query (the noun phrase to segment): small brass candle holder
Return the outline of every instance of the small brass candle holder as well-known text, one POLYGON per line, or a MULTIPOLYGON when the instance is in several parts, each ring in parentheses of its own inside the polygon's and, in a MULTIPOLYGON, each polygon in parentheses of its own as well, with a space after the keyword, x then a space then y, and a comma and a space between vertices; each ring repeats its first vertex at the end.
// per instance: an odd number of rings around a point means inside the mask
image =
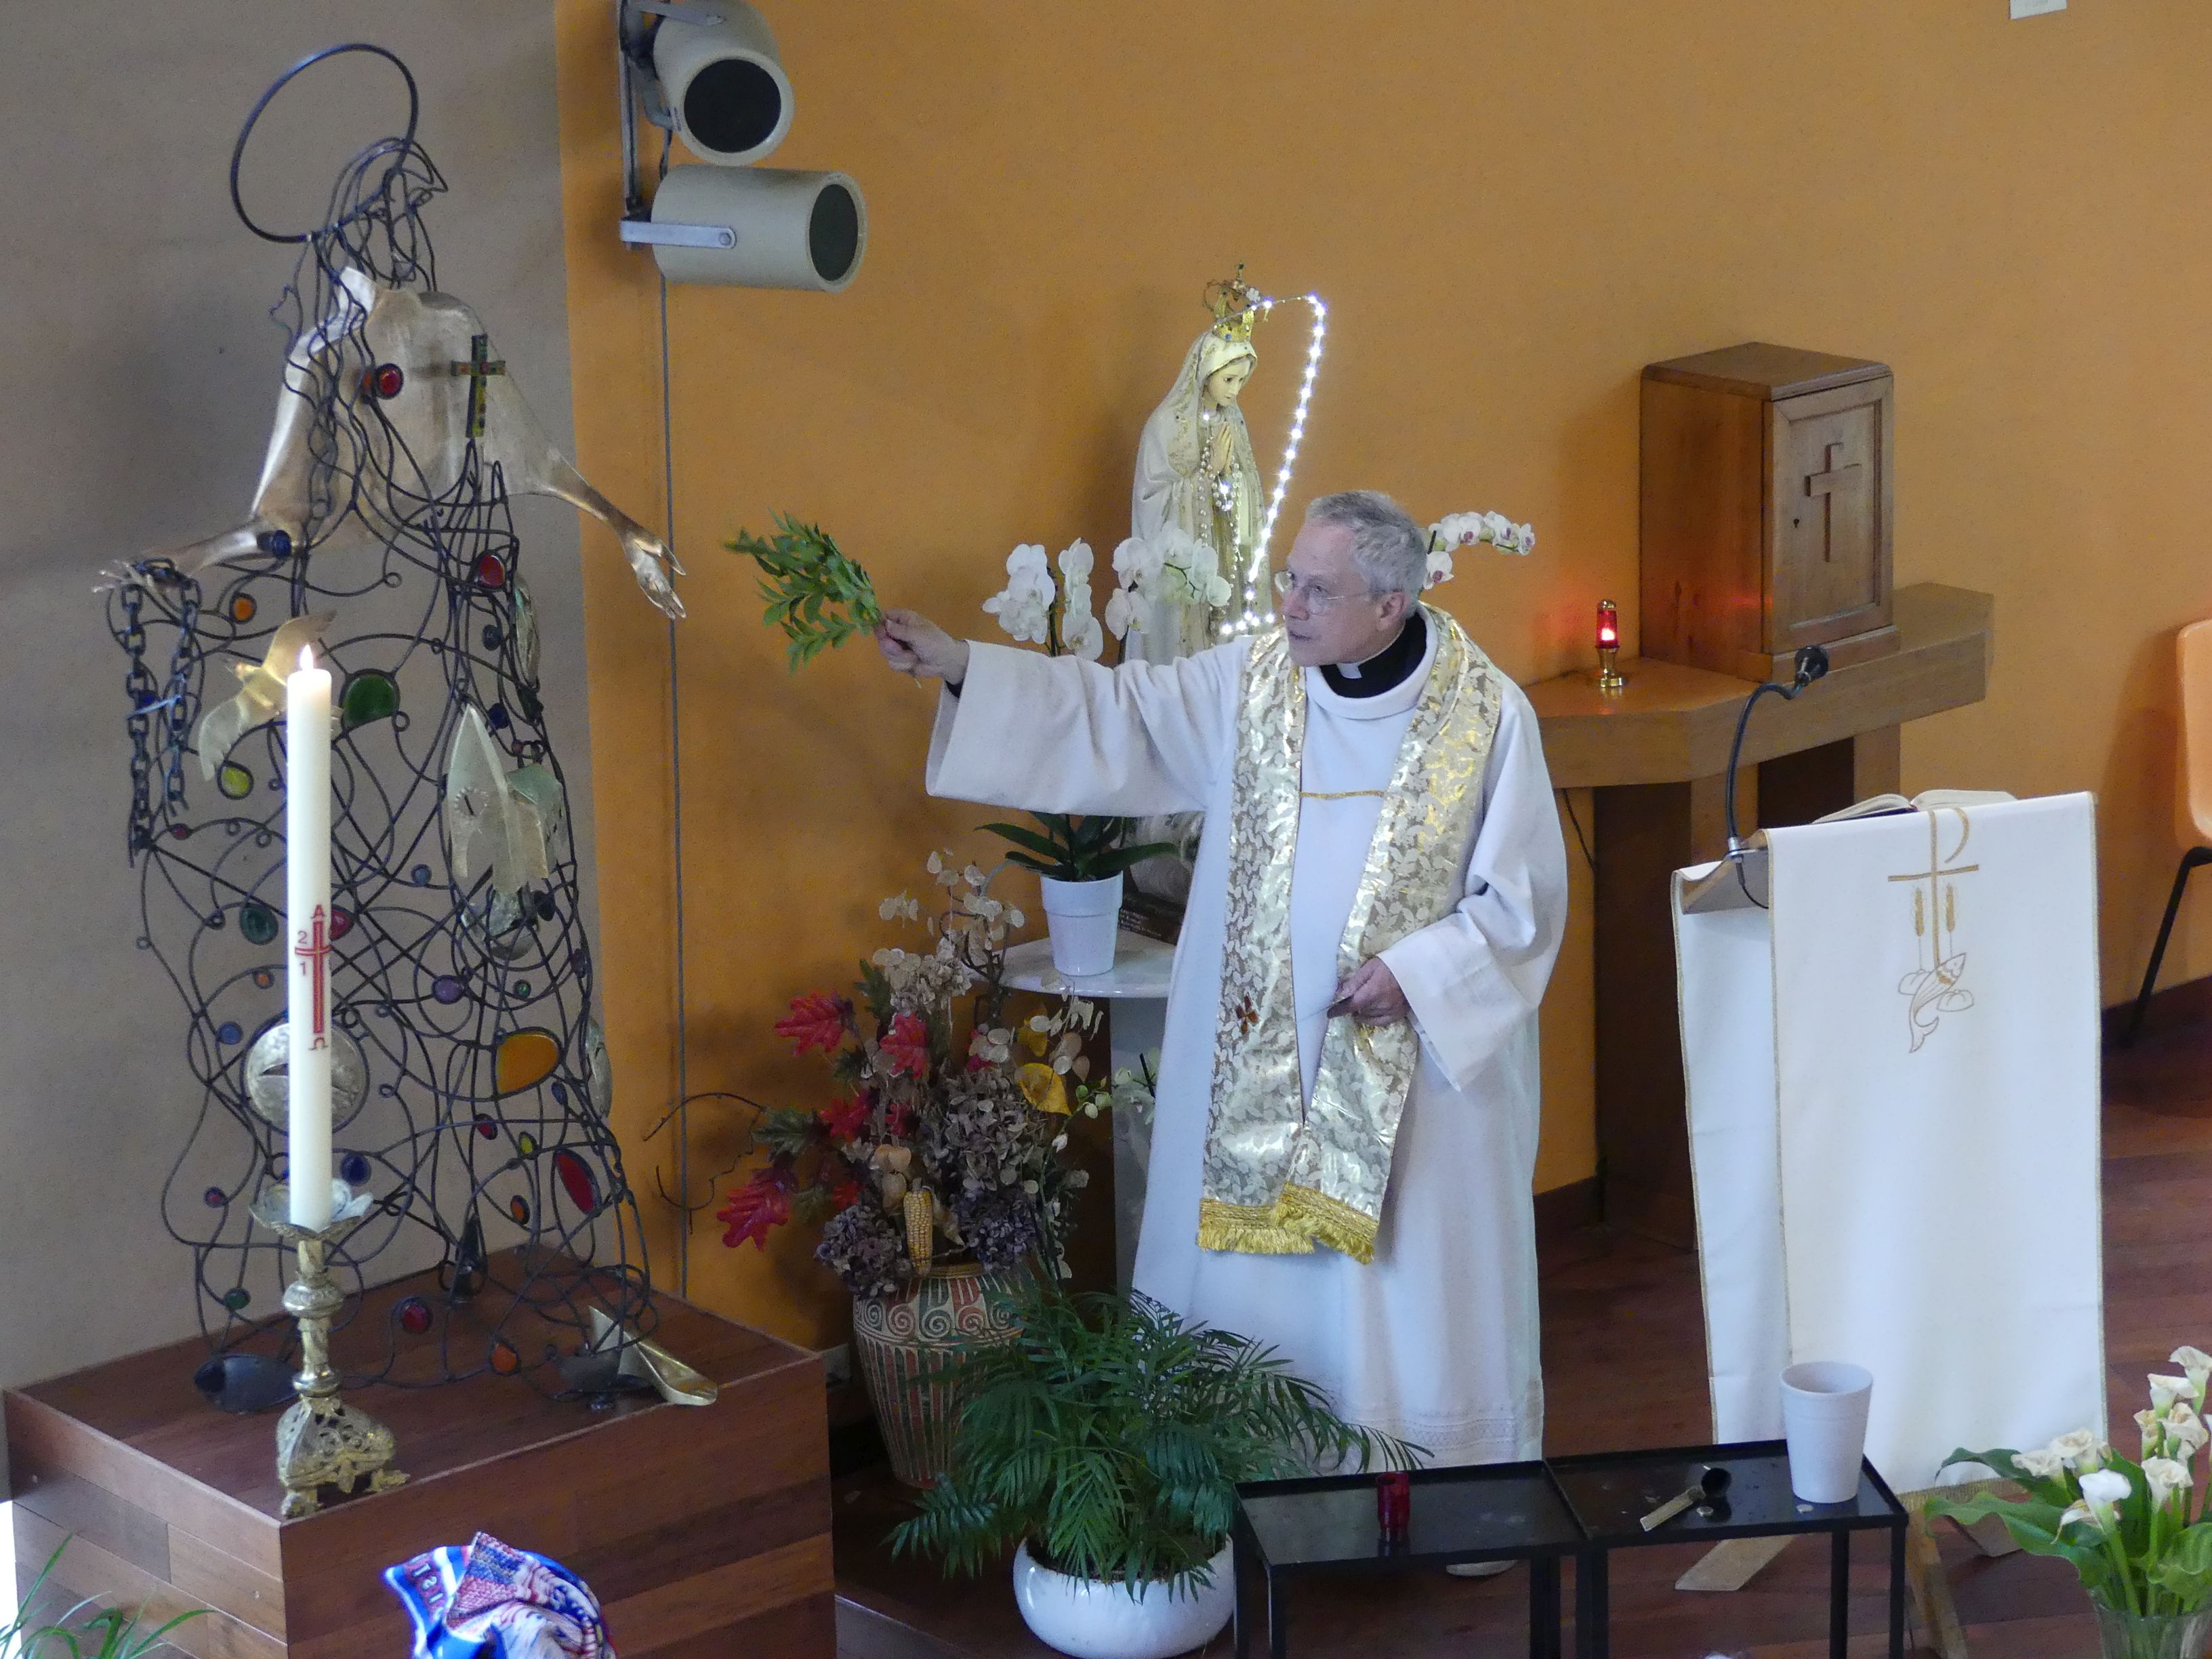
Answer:
POLYGON ((284 1292, 283 1307, 299 1323, 302 1366, 295 1379, 296 1399, 283 1415, 276 1430, 276 1468, 285 1494, 280 1513, 287 1520, 313 1514, 321 1505, 320 1488, 327 1484, 349 1494, 365 1479, 372 1492, 389 1492, 408 1478, 394 1466, 396 1443, 389 1429, 339 1399, 340 1380, 329 1356, 329 1328, 346 1301, 328 1271, 328 1252, 366 1219, 373 1200, 343 1182, 333 1182, 333 1219, 321 1231, 300 1228, 289 1220, 289 1187, 280 1183, 264 1190, 252 1204, 253 1218, 297 1249, 298 1275, 284 1292))
POLYGON ((1617 610, 1611 599, 1602 599, 1597 605, 1595 643, 1599 664, 1597 686, 1602 693, 1617 694, 1626 685, 1626 680, 1618 669, 1619 629, 1617 610))

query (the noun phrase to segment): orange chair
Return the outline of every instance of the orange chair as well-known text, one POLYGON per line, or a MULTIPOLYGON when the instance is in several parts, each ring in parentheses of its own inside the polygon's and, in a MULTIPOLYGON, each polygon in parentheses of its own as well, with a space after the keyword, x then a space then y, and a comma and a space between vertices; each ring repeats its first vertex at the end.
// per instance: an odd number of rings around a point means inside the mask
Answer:
POLYGON ((2177 834, 2187 850, 2183 854, 2142 983, 2121 1044, 2131 1045, 2141 1029, 2190 874, 2197 867, 2212 860, 2212 620, 2185 626, 2176 636, 2180 700, 2180 738, 2175 793, 2177 834))

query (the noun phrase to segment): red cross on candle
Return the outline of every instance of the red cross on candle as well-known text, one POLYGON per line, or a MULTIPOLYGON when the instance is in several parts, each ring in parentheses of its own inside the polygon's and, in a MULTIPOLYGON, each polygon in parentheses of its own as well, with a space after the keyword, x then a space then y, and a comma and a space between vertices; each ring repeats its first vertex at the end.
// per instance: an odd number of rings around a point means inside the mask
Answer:
POLYGON ((301 931, 293 953, 299 961, 301 973, 312 975, 313 1014, 311 1048, 327 1047, 327 966, 331 951, 325 908, 319 906, 312 912, 311 927, 301 931))

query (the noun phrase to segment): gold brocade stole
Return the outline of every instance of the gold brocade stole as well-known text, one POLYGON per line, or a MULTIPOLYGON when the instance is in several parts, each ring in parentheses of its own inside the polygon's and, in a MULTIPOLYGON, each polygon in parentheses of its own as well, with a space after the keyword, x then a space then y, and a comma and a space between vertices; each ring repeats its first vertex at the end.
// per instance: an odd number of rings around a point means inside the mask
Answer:
MULTIPOLYGON (((1310 1253, 1317 1241, 1364 1263, 1371 1261, 1398 1127, 1420 1056, 1411 1021, 1370 1027, 1346 1018, 1329 1021, 1310 1103, 1304 1101, 1293 996, 1290 922, 1307 702, 1303 677, 1279 631, 1253 647, 1243 678, 1231 819, 1221 1002, 1198 1234, 1202 1249, 1267 1254, 1310 1253)), ((1455 620, 1425 605, 1437 645, 1428 678, 1401 745, 1338 951, 1340 979, 1392 944, 1449 915, 1462 898, 1464 869, 1501 708, 1501 679, 1455 620)))

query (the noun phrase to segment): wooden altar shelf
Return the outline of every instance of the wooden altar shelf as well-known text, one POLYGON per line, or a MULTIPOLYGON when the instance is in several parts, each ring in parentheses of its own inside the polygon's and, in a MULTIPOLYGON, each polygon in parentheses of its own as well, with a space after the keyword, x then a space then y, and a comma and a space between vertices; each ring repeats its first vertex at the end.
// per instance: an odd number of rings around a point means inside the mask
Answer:
MULTIPOLYGON (((714 1406, 686 1408, 635 1396, 602 1411, 544 1398, 523 1380, 489 1375, 434 1389, 371 1386, 345 1397, 393 1429, 408 1485, 385 1495, 334 1498, 317 1515, 282 1522, 274 1463, 276 1413, 230 1416, 207 1404, 190 1382, 204 1347, 188 1340, 5 1395, 19 1580, 27 1583, 65 1535, 71 1539, 54 1577, 70 1593, 144 1611, 149 1626, 191 1607, 214 1610, 173 1632, 170 1642, 202 1659, 390 1659, 410 1650, 409 1625, 380 1571, 438 1544, 465 1544, 478 1529, 562 1561, 593 1588, 623 1659, 737 1652, 830 1659, 835 1645, 824 1381, 815 1356, 661 1294, 659 1342, 721 1385, 714 1406)), ((436 1291, 426 1274, 369 1292, 352 1329, 381 1335, 398 1298, 436 1291)), ((524 1352, 574 1334, 509 1329, 524 1352)))
MULTIPOLYGON (((1618 694, 1601 693, 1591 673, 1564 675, 1527 688, 1540 722, 1546 756, 1554 787, 1600 787, 1681 781, 1723 773, 1738 713, 1754 683, 1700 669, 1638 658, 1621 665, 1629 684, 1618 694)), ((1900 648, 1893 654, 1836 669, 1794 703, 1768 698, 1753 717, 1743 754, 1746 763, 1762 762, 1982 700, 1986 692, 1991 645, 1993 600, 1988 594, 1934 584, 1900 588, 1893 596, 1900 648)))
MULTIPOLYGON (((1695 1233, 1675 995, 1669 880, 1673 870, 1719 858, 1727 848, 1723 778, 1737 720, 1754 683, 1697 668, 1638 659, 1622 665, 1628 684, 1619 694, 1601 693, 1591 673, 1565 675, 1528 687, 1554 786, 1593 790, 1595 1007, 1600 1203, 1607 1222, 1686 1248, 1695 1233)), ((1901 723, 1980 701, 1985 696, 1992 649, 1993 599, 1983 593, 1929 583, 1895 591, 1896 650, 1835 668, 1793 702, 1767 698, 1751 718, 1736 787, 1739 827, 1803 823, 1864 798, 1899 789, 1901 723)), ((1992 781, 1969 777, 1942 781, 1966 787, 1992 781)))

